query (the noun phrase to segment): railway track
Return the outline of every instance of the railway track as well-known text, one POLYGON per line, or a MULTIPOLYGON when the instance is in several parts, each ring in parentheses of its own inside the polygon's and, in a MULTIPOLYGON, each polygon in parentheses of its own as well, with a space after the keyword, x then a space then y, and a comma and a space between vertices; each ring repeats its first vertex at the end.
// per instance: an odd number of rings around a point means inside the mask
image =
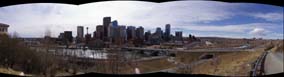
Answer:
POLYGON ((259 57, 258 58, 254 64, 253 68, 251 72, 251 76, 258 76, 266 74, 264 72, 264 66, 265 58, 269 51, 264 51, 266 52, 262 53, 263 54, 259 57))

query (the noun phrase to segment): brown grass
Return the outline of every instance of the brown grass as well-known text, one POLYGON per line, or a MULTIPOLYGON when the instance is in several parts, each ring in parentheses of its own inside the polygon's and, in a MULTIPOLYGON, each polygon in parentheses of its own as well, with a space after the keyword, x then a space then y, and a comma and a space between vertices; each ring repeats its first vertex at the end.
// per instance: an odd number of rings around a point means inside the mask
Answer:
POLYGON ((144 72, 148 72, 161 70, 171 68, 175 66, 174 64, 167 61, 167 58, 163 58, 161 59, 157 59, 144 61, 142 62, 138 62, 138 67, 142 73, 144 72))
POLYGON ((254 62, 257 58, 257 57, 261 55, 262 52, 261 51, 258 51, 254 52, 242 52, 230 53, 219 55, 218 54, 217 59, 215 62, 214 60, 205 62, 205 63, 200 64, 196 66, 193 66, 192 71, 193 74, 206 74, 213 75, 230 76, 248 76, 251 69, 251 67, 250 63, 254 62))
POLYGON ((0 73, 2 73, 14 75, 18 75, 22 72, 19 71, 16 71, 12 69, 8 68, 2 68, 1 66, 0 71, 0 73))

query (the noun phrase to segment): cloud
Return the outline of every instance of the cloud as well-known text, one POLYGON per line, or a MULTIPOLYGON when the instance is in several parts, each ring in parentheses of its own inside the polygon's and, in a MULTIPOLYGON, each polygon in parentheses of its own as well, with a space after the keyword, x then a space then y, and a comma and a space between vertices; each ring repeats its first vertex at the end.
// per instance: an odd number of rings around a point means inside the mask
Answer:
POLYGON ((268 32, 264 29, 262 28, 254 28, 253 30, 248 33, 258 36, 265 36, 266 34, 264 33, 268 32))
MULTIPOLYGON (((76 34, 76 26, 82 26, 89 27, 89 33, 94 31, 96 26, 102 24, 102 18, 105 16, 111 16, 113 20, 118 20, 119 25, 136 26, 142 26, 147 30, 152 30, 158 27, 164 28, 165 24, 171 24, 173 29, 174 28, 181 30, 205 31, 220 32, 226 32, 227 34, 234 33, 244 33, 252 30, 256 27, 267 29, 273 28, 275 24, 257 22, 253 23, 249 23, 233 25, 228 25, 202 24, 193 24, 198 22, 204 23, 220 21, 228 19, 231 19, 237 15, 238 11, 236 11, 241 4, 235 4, 219 2, 209 1, 177 1, 171 2, 157 3, 137 1, 106 1, 102 2, 90 3, 82 5, 57 4, 51 3, 42 3, 28 4, 18 5, 0 8, 0 21, 11 25, 9 29, 9 33, 16 31, 22 36, 32 37, 37 36, 43 36, 44 34, 45 28, 49 28, 53 37, 57 37, 59 33, 64 31, 69 30, 73 31, 73 36, 77 35, 76 34)), ((264 18, 272 18, 276 15, 269 15, 261 17, 264 18)), ((253 16, 260 18, 259 16, 253 16)), ((273 20, 278 20, 277 18, 273 20)))
POLYGON ((274 21, 272 22, 279 21, 283 21, 283 13, 258 13, 254 14, 250 14, 254 17, 257 18, 265 19, 263 20, 270 21, 274 21))
POLYGON ((244 33, 246 33, 246 32, 256 28, 256 27, 268 29, 273 29, 278 28, 279 25, 275 24, 267 23, 247 23, 249 24, 245 24, 229 25, 203 25, 195 24, 180 26, 173 26, 173 28, 177 28, 185 30, 189 30, 202 31, 211 31, 226 32, 244 33))
POLYGON ((209 22, 222 20, 226 19, 230 17, 232 13, 227 12, 224 6, 231 6, 220 2, 193 1, 181 1, 161 3, 144 2, 130 1, 107 1, 103 2, 92 3, 76 6, 77 5, 60 4, 42 3, 30 4, 26 4, 4 7, 0 9, 0 20, 4 23, 11 24, 10 31, 12 32, 16 31, 20 33, 20 35, 26 34, 30 36, 39 36, 43 34, 46 26, 50 26, 53 33, 53 36, 57 36, 58 32, 66 30, 71 30, 75 31, 76 26, 81 25, 85 26, 90 24, 90 31, 94 31, 96 25, 102 24, 102 18, 105 16, 111 16, 113 20, 118 20, 120 25, 125 25, 142 26, 148 29, 152 29, 158 27, 162 27, 168 23, 172 24, 184 22, 209 22), (213 14, 217 12, 219 14, 213 14), (56 25, 58 27, 52 27, 56 25), (33 32, 35 34, 29 34, 33 32))

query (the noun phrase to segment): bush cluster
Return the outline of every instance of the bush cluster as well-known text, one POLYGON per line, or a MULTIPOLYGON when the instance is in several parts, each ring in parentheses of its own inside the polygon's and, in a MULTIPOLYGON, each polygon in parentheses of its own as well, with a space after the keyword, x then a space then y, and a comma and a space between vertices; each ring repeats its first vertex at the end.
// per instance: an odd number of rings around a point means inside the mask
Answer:
POLYGON ((53 72, 57 69, 56 65, 57 59, 51 55, 40 52, 37 52, 32 50, 27 47, 18 39, 14 37, 13 38, 7 35, 0 35, 0 66, 3 67, 11 68, 17 70, 22 71, 26 73, 39 74, 43 74, 43 75, 55 73, 53 72))

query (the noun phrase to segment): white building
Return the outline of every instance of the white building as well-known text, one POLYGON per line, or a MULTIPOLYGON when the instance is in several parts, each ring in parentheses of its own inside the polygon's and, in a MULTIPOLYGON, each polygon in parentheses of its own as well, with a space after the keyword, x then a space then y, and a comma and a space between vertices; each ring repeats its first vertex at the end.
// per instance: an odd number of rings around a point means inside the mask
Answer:
POLYGON ((0 24, 0 34, 7 34, 8 33, 8 29, 9 25, 1 23, 0 24))

